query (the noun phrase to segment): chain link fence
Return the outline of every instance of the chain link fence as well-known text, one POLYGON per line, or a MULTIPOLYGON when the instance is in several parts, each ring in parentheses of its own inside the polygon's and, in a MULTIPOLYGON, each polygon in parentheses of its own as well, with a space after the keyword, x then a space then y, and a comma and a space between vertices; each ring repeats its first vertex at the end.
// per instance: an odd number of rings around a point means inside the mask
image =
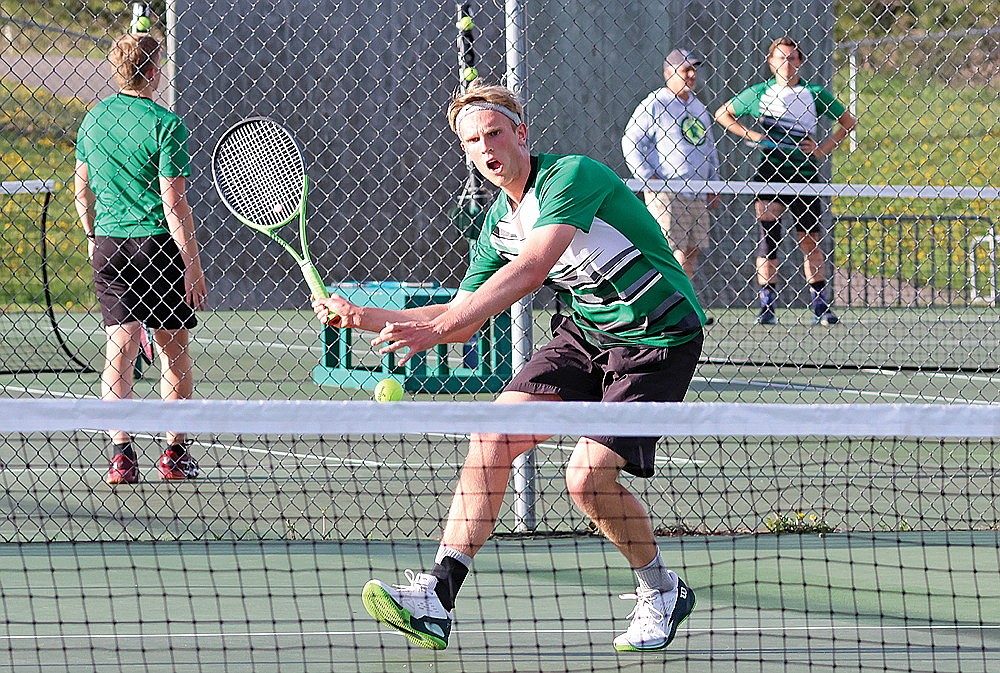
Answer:
MULTIPOLYGON (((417 2, 151 2, 152 34, 165 43, 164 79, 153 99, 185 120, 192 173, 187 185, 208 282, 209 304, 193 334, 198 397, 368 398, 377 380, 395 375, 409 392, 444 396, 494 392, 510 375, 519 343, 544 343, 555 300, 544 288, 531 301, 527 317, 502 315, 475 341, 439 349, 405 370, 372 351, 365 336, 320 329, 308 307, 308 291, 294 262, 273 242, 241 225, 221 203, 211 180, 211 152, 223 131, 247 116, 269 116, 289 128, 302 146, 311 183, 307 223, 312 256, 326 283, 360 302, 397 306, 446 301, 462 277, 470 254, 469 169, 444 116, 451 95, 473 68, 488 82, 511 82, 525 99, 532 152, 585 154, 605 163, 643 195, 656 185, 633 176, 623 154, 622 137, 636 106, 664 84, 664 57, 674 49, 690 49, 699 59, 695 94, 707 111, 724 184, 692 280, 711 317, 701 369, 688 399, 758 401, 998 401, 1000 325, 996 319, 997 279, 998 34, 996 4, 966 0, 956 3, 772 2, 476 3, 460 6, 417 2), (814 327, 795 226, 786 213, 776 258, 778 325, 757 325, 758 188, 753 186, 761 152, 711 119, 735 96, 769 77, 767 46, 782 35, 795 39, 806 56, 800 77, 829 91, 859 125, 820 165, 822 270, 839 324, 814 327)), ((130 30, 130 3, 3 2, 0 17, 0 140, 3 157, 3 281, 0 359, 5 395, 98 395, 105 338, 73 191, 76 133, 87 110, 116 91, 106 56, 112 41, 130 30)), ((814 136, 819 142, 837 130, 837 121, 821 115, 814 136)), ((685 189, 702 196, 715 190, 692 179, 685 189)), ((154 395, 155 377, 145 376, 137 394, 154 395)))

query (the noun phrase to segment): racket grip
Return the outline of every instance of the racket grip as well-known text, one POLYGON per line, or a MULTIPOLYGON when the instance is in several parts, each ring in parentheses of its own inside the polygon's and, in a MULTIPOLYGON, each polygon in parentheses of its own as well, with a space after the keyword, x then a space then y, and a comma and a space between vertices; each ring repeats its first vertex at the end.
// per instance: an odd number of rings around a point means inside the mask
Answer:
POLYGON ((323 281, 314 265, 308 261, 304 261, 300 263, 300 268, 313 296, 319 299, 329 298, 330 295, 323 281))

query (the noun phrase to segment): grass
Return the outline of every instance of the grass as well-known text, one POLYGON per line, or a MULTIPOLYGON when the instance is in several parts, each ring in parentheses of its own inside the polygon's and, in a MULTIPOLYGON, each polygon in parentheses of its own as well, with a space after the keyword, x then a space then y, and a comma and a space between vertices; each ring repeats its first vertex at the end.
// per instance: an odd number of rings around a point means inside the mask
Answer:
MULTIPOLYGON (((859 148, 849 152, 846 141, 836 157, 834 182, 885 184, 967 185, 999 188, 1000 124, 993 109, 998 93, 995 89, 949 86, 916 72, 909 78, 898 76, 890 78, 862 69, 858 83, 859 148), (922 89, 912 85, 917 81, 927 82, 922 89)), ((1000 223, 1000 203, 988 200, 873 200, 833 199, 834 213, 882 217, 878 222, 860 221, 845 223, 838 232, 833 263, 870 276, 902 277, 915 286, 966 288, 968 281, 969 244, 973 237, 991 233, 991 226, 1000 223)), ((836 91, 846 100, 846 74, 842 69, 836 79, 836 91)), ((979 257, 977 261, 985 278, 987 259, 979 257)))
MULTIPOLYGON (((8 80, 0 82, 0 154, 3 158, 2 181, 40 179, 57 181, 57 186, 48 210, 47 237, 50 286, 55 306, 68 310, 93 307, 94 302, 84 237, 73 205, 72 180, 75 162, 75 131, 88 108, 75 99, 62 100, 42 90, 33 90, 8 80)), ((3 198, 1 205, 5 223, 0 233, 6 252, 0 264, 0 306, 16 306, 28 310, 44 307, 41 277, 40 217, 43 196, 26 194, 3 198)))
POLYGON ((765 518, 764 525, 768 531, 775 534, 814 534, 821 535, 834 532, 835 528, 826 522, 821 516, 814 514, 807 514, 803 512, 786 514, 776 514, 765 518))

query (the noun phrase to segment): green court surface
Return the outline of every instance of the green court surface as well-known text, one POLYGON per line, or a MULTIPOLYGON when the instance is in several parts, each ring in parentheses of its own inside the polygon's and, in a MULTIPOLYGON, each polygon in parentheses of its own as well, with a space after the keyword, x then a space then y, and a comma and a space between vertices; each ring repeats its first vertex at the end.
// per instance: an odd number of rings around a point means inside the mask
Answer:
POLYGON ((101 481, 105 464, 101 431, 81 431, 7 439, 0 452, 0 502, 9 516, 0 523, 3 604, 8 624, 0 639, 18 670, 73 670, 81 660, 90 670, 311 671, 683 670, 690 671, 906 670, 924 672, 992 672, 1000 659, 1000 537, 996 529, 995 483, 998 455, 993 445, 973 442, 707 439, 663 443, 656 478, 631 481, 651 510, 666 558, 698 594, 698 608, 670 650, 652 655, 616 654, 609 641, 625 627, 631 604, 615 596, 632 591, 633 577, 615 548, 591 532, 566 495, 563 473, 573 438, 545 442, 538 453, 539 535, 513 535, 515 517, 508 498, 493 539, 480 554, 460 601, 452 647, 442 654, 420 650, 370 621, 359 602, 360 589, 370 577, 401 583, 403 570, 429 568, 465 447, 464 436, 198 437, 193 449, 206 471, 198 480, 177 484, 156 481, 151 464, 157 449, 151 437, 137 439, 145 480, 136 486, 111 488, 101 481), (835 532, 784 536, 765 534, 767 517, 784 512, 816 512, 835 532))
MULTIPOLYGON (((665 653, 616 654, 609 643, 626 625, 633 578, 615 549, 593 534, 566 494, 564 470, 575 439, 555 437, 536 450, 539 535, 517 536, 511 498, 460 599, 452 646, 440 654, 418 649, 369 620, 358 598, 367 578, 402 583, 402 570, 429 568, 467 444, 463 435, 341 437, 333 427, 328 437, 198 436, 192 449, 204 470, 195 482, 174 484, 155 481, 156 437, 136 437, 144 482, 112 489, 101 481, 107 468, 106 435, 99 429, 5 439, 0 448, 0 569, 0 599, 7 620, 0 641, 14 670, 275 671, 799 671, 875 670, 971 673, 1000 671, 1000 541, 996 527, 997 448, 993 443, 927 440, 830 440, 819 436, 795 440, 716 438, 660 441, 657 477, 629 482, 648 505, 668 561, 697 593, 697 610, 665 653), (789 513, 815 514, 834 531, 824 535, 767 535, 767 519, 789 513)), ((813 327, 805 310, 782 310, 778 327, 754 326, 752 310, 717 310, 688 400, 759 402, 993 402, 1000 398, 996 361, 1000 321, 993 310, 845 310, 841 326, 813 327)), ((369 393, 312 384, 311 369, 321 356, 318 327, 308 311, 230 312, 205 312, 194 339, 199 397, 259 399, 368 399, 369 393)), ((0 375, 0 396, 94 397, 100 388, 95 373, 0 375)), ((59 313, 61 330, 86 362, 99 363, 102 333, 97 316, 59 313)), ((141 397, 156 397, 156 376, 147 375, 136 386, 141 397)))
POLYGON ((31 617, 32 624, 11 622, 0 637, 16 670, 130 670, 379 671, 402 670, 457 671, 730 671, 901 670, 933 673, 995 671, 1000 661, 1000 608, 980 601, 979 591, 997 573, 996 532, 812 537, 692 537, 665 541, 664 550, 697 594, 697 607, 669 650, 644 654, 616 654, 609 642, 626 624, 630 604, 614 594, 632 591, 631 579, 608 544, 595 538, 503 540, 489 544, 477 557, 476 568, 461 597, 449 650, 435 653, 409 646, 405 639, 370 620, 360 603, 360 588, 372 575, 393 582, 403 568, 425 566, 434 554, 434 543, 238 542, 37 544, 0 546, 4 565, 13 570, 4 587, 7 614, 31 617), (982 575, 962 575, 958 581, 940 568, 974 565, 982 575), (840 570, 826 587, 831 568, 840 570))

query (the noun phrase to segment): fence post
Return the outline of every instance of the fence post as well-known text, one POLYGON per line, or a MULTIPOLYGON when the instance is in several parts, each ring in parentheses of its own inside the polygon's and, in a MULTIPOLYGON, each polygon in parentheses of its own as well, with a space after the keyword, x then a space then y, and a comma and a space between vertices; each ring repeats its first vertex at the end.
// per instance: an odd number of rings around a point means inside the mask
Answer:
MULTIPOLYGON (((857 76, 858 72, 857 65, 857 46, 853 46, 849 52, 849 110, 851 115, 854 119, 858 119, 857 104, 858 100, 857 83, 857 76)), ((858 145, 857 140, 858 129, 857 128, 850 133, 850 143, 849 147, 851 151, 855 151, 858 145)))
MULTIPOLYGON (((505 5, 506 24, 505 28, 506 44, 507 86, 527 104, 526 65, 525 61, 526 45, 525 29, 526 17, 524 5, 516 0, 506 0, 505 5)), ((519 532, 530 532, 536 528, 536 494, 534 449, 518 457, 513 464, 513 479, 515 519, 515 529, 519 532)), ((531 296, 514 303, 512 307, 512 369, 515 376, 531 356, 532 342, 531 296)))

